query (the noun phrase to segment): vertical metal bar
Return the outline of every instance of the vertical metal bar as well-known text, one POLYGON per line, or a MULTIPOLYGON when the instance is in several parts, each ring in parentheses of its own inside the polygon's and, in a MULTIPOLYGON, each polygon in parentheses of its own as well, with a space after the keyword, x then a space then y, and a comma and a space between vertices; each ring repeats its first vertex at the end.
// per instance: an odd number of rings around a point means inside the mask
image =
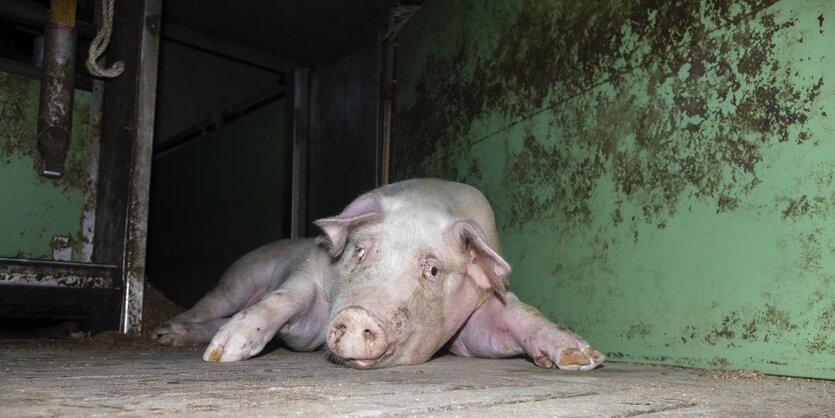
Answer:
POLYGON ((131 168, 131 177, 129 185, 127 226, 124 259, 125 288, 120 331, 124 333, 138 333, 142 331, 143 300, 145 277, 145 264, 147 237, 147 227, 154 124, 154 112, 155 108, 161 9, 162 0, 145 0, 141 28, 140 50, 138 68, 136 122, 136 139, 132 147, 131 168))
POLYGON ((89 143, 87 153, 87 178, 84 193, 84 204, 82 220, 82 236, 80 262, 92 262, 94 247, 98 186, 100 148, 102 132, 103 97, 105 84, 103 80, 95 79, 93 83, 90 111, 89 143))
POLYGON ((385 185, 390 182, 391 162, 391 140, 395 67, 396 41, 396 36, 390 36, 380 46, 380 57, 378 65, 382 67, 378 72, 382 81, 379 88, 379 99, 381 104, 380 129, 378 145, 379 149, 378 153, 379 165, 378 179, 379 185, 385 185))
POLYGON ((307 221, 307 178, 309 135, 310 95, 310 74, 307 68, 298 68, 294 71, 293 98, 293 156, 291 210, 291 238, 298 238, 306 235, 307 221))
POLYGON ((76 0, 51 0, 49 19, 45 27, 44 53, 37 133, 37 148, 41 156, 38 168, 40 175, 51 177, 61 177, 64 169, 64 165, 70 144, 74 87, 76 40, 75 22, 76 0))
MULTIPOLYGON (((105 83, 103 79, 95 78, 93 84, 90 109, 87 178, 84 194, 84 210, 82 220, 82 235, 81 254, 80 258, 82 262, 92 262, 94 250, 95 226, 97 205, 100 149, 102 136, 102 123, 105 83)), ((102 11, 100 7, 95 7, 95 22, 101 22, 102 11)))

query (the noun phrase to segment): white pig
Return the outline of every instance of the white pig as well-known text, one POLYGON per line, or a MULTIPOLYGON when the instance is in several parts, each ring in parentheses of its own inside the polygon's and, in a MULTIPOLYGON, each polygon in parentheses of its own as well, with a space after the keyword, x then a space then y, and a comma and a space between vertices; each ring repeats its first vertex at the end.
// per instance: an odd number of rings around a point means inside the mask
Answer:
POLYGON ((519 300, 509 289, 507 278, 512 268, 502 257, 491 207, 480 191, 463 184, 433 179, 414 179, 388 185, 358 197, 340 215, 315 221, 325 234, 318 239, 282 240, 255 250, 236 261, 222 277, 219 284, 192 308, 152 332, 161 344, 177 345, 210 342, 202 358, 207 361, 240 361, 258 354, 276 335, 291 349, 305 351, 326 348, 332 361, 360 369, 423 363, 445 346, 455 355, 497 358, 527 354, 539 367, 589 371, 602 363, 606 358, 580 337, 546 319, 540 312, 519 300))

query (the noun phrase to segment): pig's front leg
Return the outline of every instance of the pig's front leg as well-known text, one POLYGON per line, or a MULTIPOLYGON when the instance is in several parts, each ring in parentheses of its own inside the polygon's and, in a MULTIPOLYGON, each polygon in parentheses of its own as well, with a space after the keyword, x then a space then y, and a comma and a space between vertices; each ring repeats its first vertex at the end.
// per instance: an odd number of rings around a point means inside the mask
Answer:
POLYGON ((450 349, 455 355, 493 358, 508 357, 526 354, 540 367, 549 368, 553 366, 567 370, 591 370, 605 361, 605 356, 593 348, 582 338, 550 321, 534 308, 521 302, 513 293, 507 291, 504 303, 496 297, 491 297, 476 310, 454 340, 450 349))
MULTIPOLYGON (((258 354, 281 328, 323 329, 324 324, 311 324, 310 321, 323 322, 327 317, 316 313, 311 313, 310 309, 318 309, 324 304, 316 299, 321 299, 321 288, 315 281, 296 276, 289 280, 280 288, 266 295, 255 304, 236 314, 218 330, 203 355, 204 361, 215 361, 228 362, 244 360, 258 354)), ((312 340, 311 346, 318 346, 324 343, 323 337, 321 342, 312 340)))

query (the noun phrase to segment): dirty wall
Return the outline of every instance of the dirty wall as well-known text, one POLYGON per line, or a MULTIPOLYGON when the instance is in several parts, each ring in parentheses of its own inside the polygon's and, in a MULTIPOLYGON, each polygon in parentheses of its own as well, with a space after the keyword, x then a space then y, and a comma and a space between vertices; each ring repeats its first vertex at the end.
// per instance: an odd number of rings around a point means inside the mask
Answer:
POLYGON ((38 175, 37 164, 40 157, 35 142, 38 113, 40 84, 37 80, 0 71, 0 257, 11 257, 52 260, 55 253, 60 253, 70 261, 86 261, 82 255, 85 241, 83 226, 85 188, 87 183, 90 104, 91 95, 88 91, 76 90, 74 96, 72 135, 64 173, 60 179, 52 179, 38 175))
POLYGON ((835 122, 835 3, 828 1, 601 1, 429 0, 399 35, 393 165, 395 179, 430 175, 477 185, 493 203, 506 256, 513 266, 512 289, 551 318, 579 332, 612 360, 715 368, 750 369, 779 374, 835 378, 835 122))

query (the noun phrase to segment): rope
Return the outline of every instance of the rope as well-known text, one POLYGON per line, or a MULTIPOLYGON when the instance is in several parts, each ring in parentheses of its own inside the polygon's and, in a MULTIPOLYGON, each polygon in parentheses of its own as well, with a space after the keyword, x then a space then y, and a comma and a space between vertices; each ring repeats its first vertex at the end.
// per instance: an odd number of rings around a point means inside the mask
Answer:
POLYGON ((124 62, 120 60, 112 64, 111 68, 101 68, 104 64, 104 58, 98 60, 108 47, 112 32, 112 28, 115 0, 101 0, 102 10, 102 20, 101 25, 97 33, 90 46, 88 57, 85 64, 87 69, 93 76, 107 78, 113 78, 119 76, 124 70, 124 62))

